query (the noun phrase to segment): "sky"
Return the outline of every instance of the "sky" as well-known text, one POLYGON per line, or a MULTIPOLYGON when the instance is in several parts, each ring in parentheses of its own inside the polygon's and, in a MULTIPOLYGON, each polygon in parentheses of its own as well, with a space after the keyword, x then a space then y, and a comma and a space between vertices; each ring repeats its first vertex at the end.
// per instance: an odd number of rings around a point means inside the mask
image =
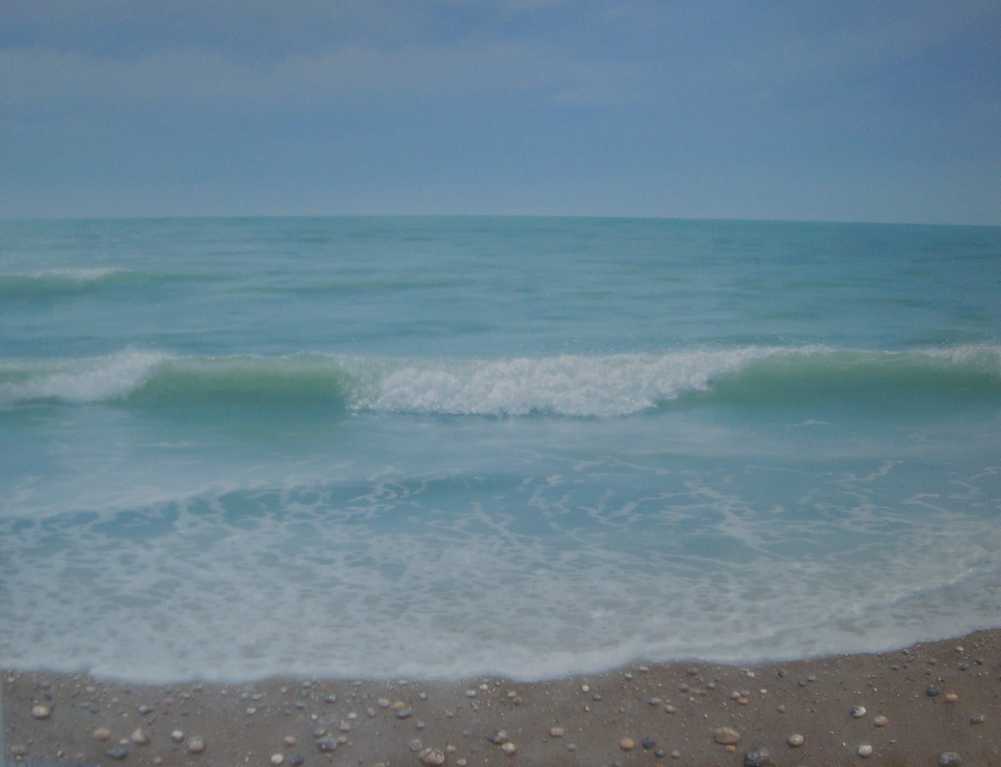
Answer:
POLYGON ((559 0, 0 0, 0 217, 380 214, 384 213, 594 215, 1001 224, 1001 4, 995 0, 797 0, 781 1, 559 0))

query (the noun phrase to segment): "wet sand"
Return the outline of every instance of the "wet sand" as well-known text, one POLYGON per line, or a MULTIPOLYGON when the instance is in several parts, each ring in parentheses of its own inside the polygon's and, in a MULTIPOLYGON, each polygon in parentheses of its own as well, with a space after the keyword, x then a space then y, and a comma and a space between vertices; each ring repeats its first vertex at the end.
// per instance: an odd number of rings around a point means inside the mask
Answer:
POLYGON ((610 673, 523 684, 490 677, 455 682, 271 679, 254 683, 150 685, 126 684, 79 675, 3 671, 1 744, 9 764, 229 765, 386 765, 657 765, 739 766, 745 764, 815 767, 853 764, 921 767, 939 765, 944 752, 955 752, 964 766, 1001 766, 1001 629, 892 652, 743 667, 698 663, 632 665, 610 673), (871 746, 871 756, 859 756, 859 746, 871 746), (802 736, 802 746, 789 745, 793 735, 802 736))

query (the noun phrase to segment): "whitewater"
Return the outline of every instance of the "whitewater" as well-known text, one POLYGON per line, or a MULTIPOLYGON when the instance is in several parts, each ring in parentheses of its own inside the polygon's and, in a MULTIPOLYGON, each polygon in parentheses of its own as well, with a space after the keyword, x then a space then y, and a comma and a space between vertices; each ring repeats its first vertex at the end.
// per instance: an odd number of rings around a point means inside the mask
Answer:
POLYGON ((656 220, 420 217, 0 222, 0 667, 78 670, 133 680, 248 679, 283 673, 353 677, 455 677, 494 673, 526 680, 607 669, 627 662, 696 658, 737 662, 883 649, 1001 624, 1001 230, 995 228, 656 220))

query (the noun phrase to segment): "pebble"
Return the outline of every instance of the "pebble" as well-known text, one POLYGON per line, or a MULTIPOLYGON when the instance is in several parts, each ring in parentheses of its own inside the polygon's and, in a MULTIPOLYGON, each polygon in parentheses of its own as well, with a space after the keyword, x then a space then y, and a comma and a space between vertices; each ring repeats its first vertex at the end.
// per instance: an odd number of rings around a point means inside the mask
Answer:
POLYGON ((877 715, 873 720, 873 724, 877 727, 884 727, 888 725, 889 719, 884 715, 877 715))
POLYGON ((863 758, 867 758, 872 755, 873 751, 873 747, 869 744, 862 744, 858 746, 857 752, 858 756, 863 758))
POLYGON ((554 738, 562 738, 565 734, 565 730, 563 727, 555 726, 550 728, 549 735, 554 738))
POLYGON ((144 745, 149 743, 149 738, 141 728, 137 728, 130 734, 130 741, 138 745, 144 745))
POLYGON ((296 745, 297 739, 293 736, 285 736, 283 739, 284 744, 291 747, 296 745))
POLYGON ((181 742, 184 738, 184 733, 180 730, 173 730, 170 735, 171 739, 175 742, 181 742))
POLYGON ((187 748, 190 754, 203 753, 206 747, 203 738, 196 736, 188 739, 187 748))
POLYGON ((26 746, 19 744, 15 744, 10 747, 11 753, 14 757, 19 759, 24 757, 28 751, 26 746))
POLYGON ((31 713, 34 718, 40 720, 49 718, 51 711, 49 707, 45 705, 37 705, 32 708, 31 713))
POLYGON ((280 753, 273 753, 270 758, 270 763, 276 767, 283 764, 285 760, 284 754, 280 753))
POLYGON ((856 705, 851 708, 850 712, 852 717, 857 719, 866 716, 867 710, 864 706, 856 705))
POLYGON ((419 754, 419 760, 421 763, 430 767, 439 767, 445 764, 446 758, 445 753, 440 750, 432 748, 426 748, 419 754))
POLYGON ((143 704, 138 706, 138 712, 142 715, 147 715, 152 713, 153 709, 149 705, 143 704))
POLYGON ((640 746, 645 750, 651 750, 655 748, 656 742, 652 737, 646 737, 641 740, 640 746))
POLYGON ((404 707, 396 711, 396 717, 399 719, 407 719, 413 715, 413 709, 409 707, 404 707))
POLYGON ((619 740, 619 748, 624 751, 632 751, 636 745, 635 741, 631 738, 627 737, 624 737, 619 740))
POLYGON ((944 700, 949 703, 954 703, 959 701, 959 697, 958 693, 950 691, 951 692, 946 692, 944 696, 944 700))
POLYGON ((933 698, 941 695, 941 691, 937 686, 931 685, 926 690, 926 696, 933 698))
POLYGON ((488 740, 495 745, 501 745, 507 742, 509 739, 508 733, 504 730, 499 730, 494 734, 488 737, 488 740))
POLYGON ((333 738, 321 738, 316 743, 318 750, 324 753, 334 752, 338 746, 337 740, 333 738))
POLYGON ((672 751, 670 755, 672 759, 680 759, 681 757, 681 752, 676 749, 672 751))
POLYGON ((723 745, 733 745, 739 742, 741 736, 738 731, 730 727, 720 727, 715 730, 713 737, 716 743, 723 745))
POLYGON ((938 758, 938 763, 939 767, 957 767, 963 763, 959 754, 955 752, 942 752, 938 758))
POLYGON ((746 753, 743 761, 744 767, 773 767, 774 763, 767 748, 760 747, 746 753))
POLYGON ((422 751, 424 747, 422 741, 416 738, 409 741, 408 746, 411 752, 416 753, 422 751))
POLYGON ((509 756, 511 756, 515 754, 517 750, 516 746, 513 742, 509 741, 503 744, 501 748, 503 752, 509 756))
POLYGON ((299 754, 291 755, 288 760, 290 767, 301 767, 305 762, 305 758, 299 754))
POLYGON ((985 714, 976 714, 970 717, 970 724, 973 725, 983 724, 986 720, 985 714))
POLYGON ((119 761, 124 760, 128 755, 128 749, 123 746, 119 745, 111 748, 105 752, 106 756, 114 760, 119 761))
POLYGON ((99 727, 93 731, 93 736, 95 740, 102 741, 108 741, 111 737, 111 731, 107 728, 103 727, 99 727))
POLYGON ((673 714, 677 712, 677 708, 673 705, 671 704, 667 704, 664 708, 665 712, 669 714, 673 714))
POLYGON ((787 742, 790 747, 796 748, 800 747, 804 744, 805 740, 804 735, 796 733, 789 736, 787 742))

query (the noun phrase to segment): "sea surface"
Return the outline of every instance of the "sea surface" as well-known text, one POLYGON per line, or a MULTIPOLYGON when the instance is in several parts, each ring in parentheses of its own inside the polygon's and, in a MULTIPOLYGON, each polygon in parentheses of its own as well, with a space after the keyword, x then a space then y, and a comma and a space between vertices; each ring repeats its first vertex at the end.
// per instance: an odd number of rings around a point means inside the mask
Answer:
POLYGON ((250 679, 277 673, 404 678, 502 674, 523 680, 606 669, 626 662, 696 658, 738 662, 881 649, 1001 624, 1001 228, 570 218, 404 217, 0 221, 0 667, 80 670, 137 680, 250 679))

